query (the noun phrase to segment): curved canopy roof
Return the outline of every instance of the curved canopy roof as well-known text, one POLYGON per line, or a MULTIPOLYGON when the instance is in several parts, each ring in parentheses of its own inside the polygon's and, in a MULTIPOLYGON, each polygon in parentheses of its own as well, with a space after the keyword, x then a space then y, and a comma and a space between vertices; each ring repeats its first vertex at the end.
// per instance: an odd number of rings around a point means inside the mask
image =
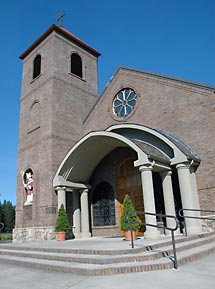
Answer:
POLYGON ((185 162, 191 159, 198 163, 201 159, 191 149, 182 142, 167 133, 139 125, 131 124, 119 124, 110 127, 104 131, 92 132, 86 135, 68 152, 58 169, 53 182, 53 186, 67 186, 73 188, 82 188, 86 187, 93 172, 97 166, 105 156, 118 147, 128 147, 136 152, 137 158, 134 163, 136 167, 153 163, 158 167, 167 168, 178 163, 185 162))

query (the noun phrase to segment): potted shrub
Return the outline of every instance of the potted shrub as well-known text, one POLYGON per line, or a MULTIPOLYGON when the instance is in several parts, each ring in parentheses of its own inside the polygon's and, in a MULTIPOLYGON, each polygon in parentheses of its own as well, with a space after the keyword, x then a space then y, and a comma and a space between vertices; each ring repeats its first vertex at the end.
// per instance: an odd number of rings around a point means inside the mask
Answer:
POLYGON ((66 236, 66 233, 68 233, 70 229, 69 220, 63 204, 62 203, 59 209, 57 218, 55 227, 55 231, 57 236, 57 240, 60 241, 64 241, 66 236))
POLYGON ((137 231, 140 227, 140 220, 135 210, 131 199, 129 195, 127 193, 124 198, 123 205, 123 209, 120 221, 121 226, 121 230, 124 230, 125 234, 125 239, 127 240, 131 240, 130 225, 130 224, 127 218, 126 217, 128 214, 128 218, 134 222, 131 226, 132 226, 133 241, 134 240, 136 240, 136 229, 137 231), (131 211, 133 212, 130 212, 131 211))

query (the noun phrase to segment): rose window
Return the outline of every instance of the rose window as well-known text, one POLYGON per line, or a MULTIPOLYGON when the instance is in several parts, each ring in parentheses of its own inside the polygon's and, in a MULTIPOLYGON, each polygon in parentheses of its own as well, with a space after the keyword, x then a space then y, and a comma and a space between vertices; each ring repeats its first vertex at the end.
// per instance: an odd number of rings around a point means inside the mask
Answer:
POLYGON ((124 88, 117 93, 113 101, 113 111, 114 115, 121 118, 125 118, 126 117, 132 113, 136 105, 137 100, 137 96, 134 90, 130 88, 124 88))

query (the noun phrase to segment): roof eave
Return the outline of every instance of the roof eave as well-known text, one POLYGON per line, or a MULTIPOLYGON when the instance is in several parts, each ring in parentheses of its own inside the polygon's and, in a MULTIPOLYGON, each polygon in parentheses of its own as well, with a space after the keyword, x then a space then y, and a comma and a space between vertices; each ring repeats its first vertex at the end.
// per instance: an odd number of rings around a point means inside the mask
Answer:
POLYGON ((149 76, 164 79, 181 83, 182 84, 188 85, 199 88, 213 91, 214 93, 215 91, 215 85, 208 84, 194 81, 189 80, 177 77, 167 75, 163 74, 156 73, 144 70, 129 67, 123 66, 119 66, 113 77, 121 70, 123 70, 140 73, 149 76))
POLYGON ((47 38, 49 34, 50 34, 54 31, 62 35, 71 41, 71 40, 76 44, 78 45, 92 54, 96 57, 99 57, 101 54, 92 48, 74 35, 62 27, 54 24, 52 24, 34 43, 18 57, 22 60, 36 47, 46 38, 47 38))

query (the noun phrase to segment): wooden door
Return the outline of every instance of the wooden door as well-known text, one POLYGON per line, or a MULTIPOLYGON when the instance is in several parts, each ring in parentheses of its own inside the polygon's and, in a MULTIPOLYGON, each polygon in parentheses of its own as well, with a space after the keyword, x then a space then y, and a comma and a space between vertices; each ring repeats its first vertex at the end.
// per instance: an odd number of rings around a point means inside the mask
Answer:
MULTIPOLYGON (((134 167, 134 159, 126 159, 119 167, 117 173, 117 188, 118 202, 118 206, 119 218, 120 218, 122 213, 123 207, 123 201, 126 194, 127 194, 131 197, 134 207, 136 211, 144 211, 143 198, 142 187, 140 173, 138 169, 134 167)), ((144 226, 140 226, 142 227, 138 230, 137 235, 142 235, 145 230, 144 226)), ((143 222, 144 218, 144 217, 140 215, 140 218, 143 222)), ((121 231, 121 235, 123 236, 125 232, 121 231)))

